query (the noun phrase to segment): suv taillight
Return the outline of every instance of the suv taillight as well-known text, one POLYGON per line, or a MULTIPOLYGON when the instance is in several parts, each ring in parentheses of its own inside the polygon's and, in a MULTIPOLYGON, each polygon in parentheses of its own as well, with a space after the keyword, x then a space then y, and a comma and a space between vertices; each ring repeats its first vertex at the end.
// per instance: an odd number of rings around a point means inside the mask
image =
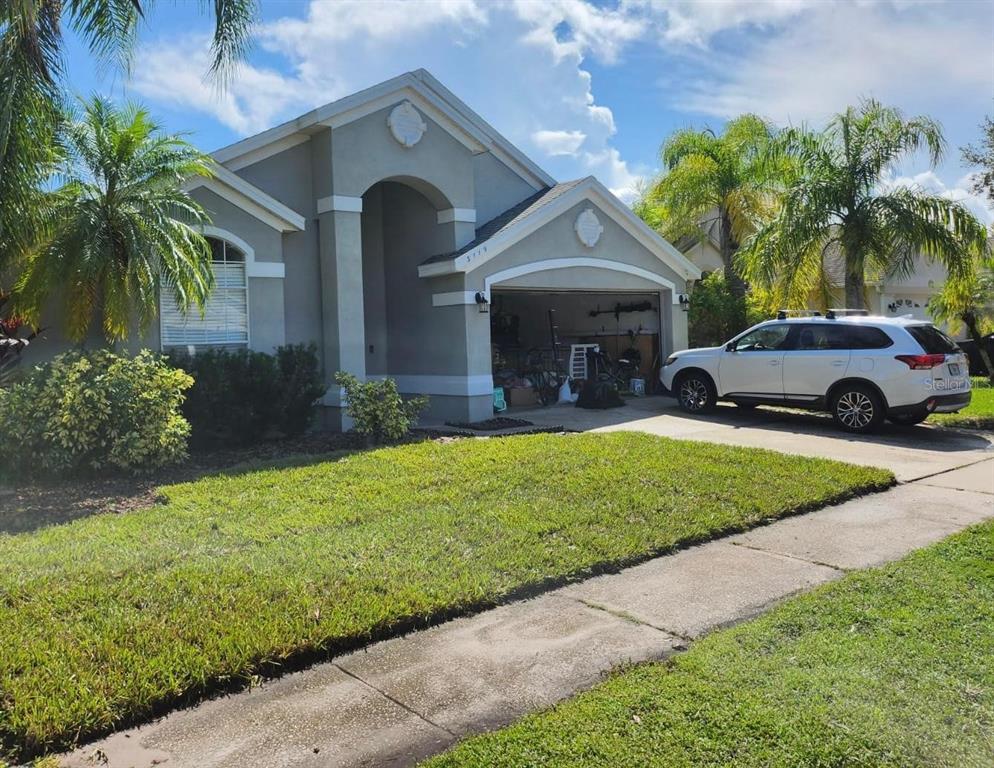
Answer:
POLYGON ((905 363, 913 370, 926 370, 934 368, 944 363, 946 358, 945 354, 924 354, 920 355, 897 355, 895 359, 905 363))

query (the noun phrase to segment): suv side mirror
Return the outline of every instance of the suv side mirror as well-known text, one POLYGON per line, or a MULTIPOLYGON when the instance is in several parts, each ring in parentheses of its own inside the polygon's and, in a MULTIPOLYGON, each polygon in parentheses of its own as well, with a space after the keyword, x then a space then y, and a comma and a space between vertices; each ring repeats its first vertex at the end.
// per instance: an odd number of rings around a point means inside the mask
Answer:
POLYGON ((725 346, 725 351, 732 352, 736 351, 736 347, 735 342, 728 342, 725 346))

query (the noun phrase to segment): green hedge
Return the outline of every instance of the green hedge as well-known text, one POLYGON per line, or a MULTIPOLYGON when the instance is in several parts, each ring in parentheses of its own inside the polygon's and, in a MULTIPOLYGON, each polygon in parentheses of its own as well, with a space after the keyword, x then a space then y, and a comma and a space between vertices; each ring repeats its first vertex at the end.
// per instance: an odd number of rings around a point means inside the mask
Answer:
POLYGON ((191 445, 201 450, 252 445, 271 437, 299 435, 307 429, 314 415, 317 402, 324 392, 315 345, 290 345, 278 348, 275 355, 246 350, 208 349, 192 355, 174 352, 170 358, 173 363, 193 376, 194 384, 183 406, 183 413, 192 425, 191 445))
POLYGON ((13 479, 41 475, 53 476, 105 470, 147 471, 185 459, 190 426, 179 410, 185 392, 194 383, 188 374, 167 365, 166 360, 146 350, 133 357, 102 350, 89 353, 73 352, 61 355, 28 373, 22 380, 0 393, 0 473, 13 479))

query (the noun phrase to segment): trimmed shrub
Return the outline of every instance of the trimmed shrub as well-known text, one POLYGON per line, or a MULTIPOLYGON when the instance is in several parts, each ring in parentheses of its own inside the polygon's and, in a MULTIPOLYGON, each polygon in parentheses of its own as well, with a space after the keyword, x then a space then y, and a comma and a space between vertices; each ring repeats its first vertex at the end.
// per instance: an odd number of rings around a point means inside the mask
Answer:
POLYGON ((191 427, 179 410, 185 394, 194 381, 187 373, 169 366, 165 359, 146 350, 133 357, 102 350, 88 353, 72 352, 58 356, 48 364, 37 367, 11 387, 0 392, 0 469, 12 477, 96 472, 109 469, 140 473, 184 460, 191 427))
POLYGON ((396 384, 392 379, 361 381, 351 374, 338 371, 334 381, 345 390, 346 413, 354 420, 354 431, 369 437, 376 444, 402 439, 416 423, 419 416, 428 405, 428 397, 420 396, 404 400, 398 392, 396 384))
POLYGON ((732 295, 723 272, 714 272, 696 283, 690 295, 688 323, 688 339, 690 348, 716 346, 722 344, 747 327, 747 317, 746 302, 732 295))
POLYGON ((277 348, 276 361, 280 376, 280 396, 279 407, 280 417, 279 428, 285 435, 294 436, 304 433, 311 423, 315 413, 316 402, 323 396, 326 390, 321 373, 315 345, 289 345, 277 348))
POLYGON ((315 345, 281 346, 274 355, 247 350, 206 349, 194 355, 174 352, 171 357, 172 362, 192 375, 194 384, 183 406, 183 413, 193 426, 191 445, 200 450, 249 446, 273 437, 291 437, 304 433, 313 418, 316 402, 324 393, 315 345))

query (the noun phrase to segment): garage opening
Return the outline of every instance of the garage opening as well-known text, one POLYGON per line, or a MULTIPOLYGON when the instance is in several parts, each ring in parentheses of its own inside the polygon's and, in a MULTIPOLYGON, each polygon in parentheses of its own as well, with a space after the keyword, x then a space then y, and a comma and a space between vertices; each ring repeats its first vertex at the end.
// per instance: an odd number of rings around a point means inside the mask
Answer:
POLYGON ((505 289, 493 289, 491 293, 491 352, 495 386, 503 387, 507 405, 511 408, 534 407, 559 399, 542 384, 552 379, 547 374, 570 377, 574 395, 594 378, 613 381, 621 393, 651 394, 655 392, 661 353, 661 333, 660 294, 653 292, 602 292, 505 289))

